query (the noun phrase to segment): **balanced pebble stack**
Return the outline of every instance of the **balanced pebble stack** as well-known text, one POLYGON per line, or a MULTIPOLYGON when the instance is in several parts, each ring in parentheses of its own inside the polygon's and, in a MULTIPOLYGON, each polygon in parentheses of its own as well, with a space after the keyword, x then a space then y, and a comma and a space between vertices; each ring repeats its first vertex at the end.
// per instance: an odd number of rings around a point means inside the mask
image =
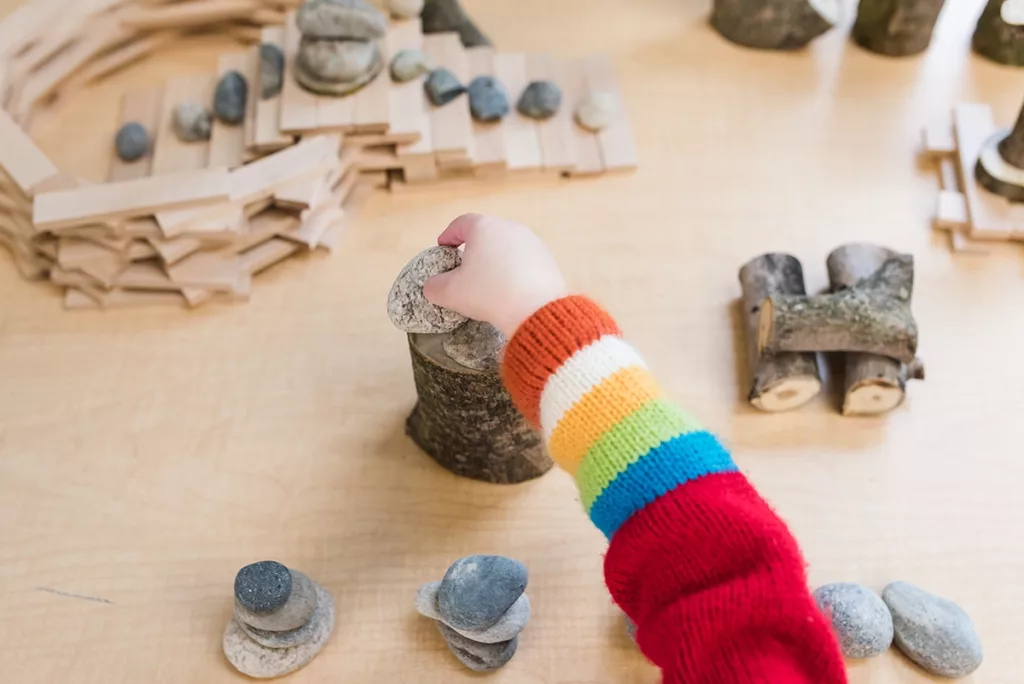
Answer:
POLYGON ((419 589, 415 598, 416 609, 423 615, 436 621, 439 630, 452 652, 465 665, 473 671, 493 671, 506 665, 516 653, 519 635, 530 619, 530 602, 525 592, 529 574, 523 564, 506 557, 478 555, 461 559, 452 564, 440 582, 430 582, 419 589))
POLYGON ((295 78, 306 89, 320 94, 341 96, 355 92, 373 80, 383 69, 384 61, 379 42, 386 34, 388 19, 384 14, 364 0, 308 0, 298 11, 296 19, 302 37, 295 69, 295 78))
POLYGON ((330 594, 310 578, 275 561, 261 561, 244 567, 237 574, 234 587, 235 599, 234 615, 224 632, 222 645, 226 657, 239 672, 255 678, 273 678, 295 671, 309 663, 325 646, 333 630, 335 617, 334 603, 330 594))

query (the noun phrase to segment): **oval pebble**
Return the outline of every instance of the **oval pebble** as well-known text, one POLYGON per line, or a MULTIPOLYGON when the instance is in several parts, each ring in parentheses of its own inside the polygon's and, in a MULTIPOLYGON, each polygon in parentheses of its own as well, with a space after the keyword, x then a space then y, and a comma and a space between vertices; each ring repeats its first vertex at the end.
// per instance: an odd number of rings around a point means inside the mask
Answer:
POLYGON ((401 50, 393 58, 390 65, 390 75, 395 82, 404 83, 412 80, 431 71, 430 64, 424 53, 419 50, 401 50))
POLYGON ((844 656, 853 659, 871 658, 880 655, 891 646, 893 639, 893 621, 890 612, 880 597, 868 588, 861 585, 849 583, 833 583, 818 588, 814 593, 814 597, 821 611, 830 622, 838 638, 844 656))
POLYGON ((497 623, 500 619, 523 594, 528 582, 528 572, 523 564, 515 560, 499 556, 479 555, 464 558, 453 563, 444 576, 438 593, 438 607, 445 624, 459 630, 485 630, 497 623))
POLYGON ((127 122, 119 130, 115 139, 115 147, 118 157, 122 160, 128 162, 136 161, 144 156, 149 151, 149 136, 145 128, 139 122, 127 122))
POLYGON ((205 107, 193 101, 186 101, 177 105, 174 111, 173 124, 176 135, 183 141, 190 142, 210 139, 212 126, 212 116, 210 111, 205 107))
POLYGON ((506 642, 491 644, 485 644, 479 643, 465 637, 441 622, 436 622, 438 628, 450 649, 459 660, 471 670, 481 672, 497 670, 509 662, 515 654, 518 646, 518 637, 506 642))
POLYGON ((424 83, 424 89, 429 100, 434 106, 444 106, 465 92, 465 88, 452 72, 444 68, 440 68, 432 70, 424 83))
POLYGON ((398 329, 408 333, 443 333, 450 332, 464 323, 467 319, 456 312, 433 305, 423 296, 423 285, 429 277, 454 269, 461 263, 461 253, 456 249, 449 247, 432 247, 420 253, 403 268, 391 289, 388 299, 388 312, 390 320, 398 329))
POLYGON ((216 87, 214 99, 214 112, 218 119, 224 123, 236 126, 244 120, 248 95, 248 84, 244 76, 237 71, 232 70, 228 72, 221 78, 216 87))
POLYGON ((264 43, 259 46, 260 64, 260 95, 263 100, 273 98, 281 93, 283 85, 284 57, 282 50, 276 45, 271 43, 264 43))
POLYGON ((611 94, 603 92, 594 92, 585 97, 578 103, 575 113, 576 122, 586 129, 598 133, 609 125, 616 112, 616 100, 611 94))
POLYGON ((470 320, 454 331, 443 342, 443 348, 450 358, 465 367, 484 372, 492 372, 498 369, 501 356, 506 344, 506 337, 491 324, 482 321, 470 320))
MULTIPOLYGON (((531 606, 528 596, 524 593, 506 612, 495 624, 485 630, 464 630, 446 625, 463 636, 476 642, 488 644, 504 642, 513 639, 521 633, 529 621, 531 614, 531 606)), ((419 613, 434 620, 445 622, 438 607, 438 593, 440 589, 441 582, 430 582, 419 589, 416 596, 416 607, 419 613)))
POLYGON ((467 88, 471 113, 475 120, 483 122, 499 121, 509 113, 510 109, 509 101, 504 86, 495 78, 491 76, 479 76, 472 81, 467 88))
POLYGON ((241 628, 252 639, 263 646, 274 649, 291 648, 311 641, 317 633, 323 630, 326 623, 334 618, 330 613, 330 602, 320 602, 320 595, 327 592, 310 581, 314 592, 312 603, 314 610, 302 624, 295 628, 285 631, 260 629, 247 623, 236 614, 241 628))
POLYGON ((281 563, 267 560, 249 564, 237 572, 234 584, 234 593, 236 601, 248 611, 257 614, 264 614, 273 612, 285 605, 292 591, 292 576, 290 570, 281 563))
POLYGON ((377 9, 363 0, 310 0, 300 6, 296 18, 297 25, 304 37, 335 39, 354 39, 367 41, 383 38, 386 32, 388 24, 387 17, 377 9))
POLYGON ((259 613, 248 610, 245 605, 236 599, 235 606, 235 613, 239 620, 247 625, 260 630, 282 632, 298 629, 307 623, 317 607, 317 592, 315 583, 302 573, 290 569, 292 581, 291 591, 285 603, 279 608, 271 612, 259 613))
POLYGON ((555 115, 561 106, 562 98, 562 91, 557 85, 550 81, 533 81, 524 90, 517 104, 518 111, 526 117, 543 120, 555 115))

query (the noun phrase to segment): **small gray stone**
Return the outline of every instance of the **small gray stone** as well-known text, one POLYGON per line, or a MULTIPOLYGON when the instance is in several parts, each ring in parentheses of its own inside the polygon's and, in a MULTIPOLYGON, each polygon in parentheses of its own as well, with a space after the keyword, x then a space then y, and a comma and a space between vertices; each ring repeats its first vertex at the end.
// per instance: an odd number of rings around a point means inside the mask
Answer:
POLYGON ((259 48, 260 62, 260 79, 261 99, 266 100, 274 97, 280 94, 283 85, 284 57, 283 53, 277 45, 269 43, 262 43, 259 48))
POLYGON ((476 78, 469 84, 468 89, 471 114, 476 121, 487 122, 498 121, 507 115, 510 110, 509 100, 504 87, 497 79, 491 76, 481 76, 476 78))
POLYGON ((377 9, 363 0, 310 0, 299 8, 296 20, 303 37, 318 38, 371 40, 383 38, 386 32, 388 24, 387 17, 377 9))
POLYGON ((286 632, 300 628, 307 623, 316 608, 317 596, 315 583, 302 573, 291 569, 291 591, 287 600, 279 609, 265 613, 257 613, 249 610, 239 600, 235 601, 235 613, 240 622, 257 629, 274 632, 286 632))
POLYGON ((390 64, 390 75, 393 80, 400 83, 408 82, 432 70, 429 61, 421 50, 402 50, 395 55, 390 64))
POLYGON ((884 589, 881 597, 892 613, 895 633, 895 644, 908 658, 930 673, 947 678, 958 678, 967 676, 979 668, 983 658, 982 646, 973 624, 966 612, 955 603, 932 594, 907 582, 893 582, 884 589))
POLYGON ((143 157, 149 150, 149 135, 143 126, 137 122, 130 122, 124 124, 119 130, 115 139, 115 147, 119 158, 127 162, 135 161, 143 157))
POLYGON ((456 657, 465 665, 473 671, 483 672, 497 670, 509 662, 515 654, 518 646, 518 637, 506 642, 491 644, 484 644, 476 642, 463 636, 440 621, 436 623, 447 644, 456 657))
POLYGON ((423 294, 424 283, 431 276, 450 271, 461 264, 461 253, 456 249, 449 247, 432 247, 420 253, 402 269, 389 294, 388 301, 388 312, 390 320, 398 329, 408 333, 445 333, 453 330, 468 320, 457 312, 436 306, 429 302, 423 294))
MULTIPOLYGON (((479 643, 490 644, 508 641, 519 635, 528 623, 531 615, 531 606, 528 596, 524 592, 495 624, 485 630, 464 630, 455 628, 451 625, 446 625, 467 638, 479 643)), ((441 582, 430 582, 419 589, 416 596, 416 608, 419 613, 434 620, 445 622, 438 607, 438 596, 441 582)))
POLYGON ((234 586, 235 599, 249 612, 260 614, 270 613, 279 609, 287 602, 292 590, 292 575, 287 567, 277 561, 261 561, 243 567, 236 575, 234 586))
POLYGON ((439 107, 447 104, 465 92, 465 88, 452 72, 444 68, 439 68, 430 72, 424 83, 425 92, 430 102, 434 105, 439 107))
POLYGON ((483 372, 491 372, 497 370, 500 358, 507 341, 504 335, 491 324, 474 320, 469 320, 453 332, 443 343, 443 347, 448 356, 458 363, 466 367, 483 372))
POLYGON ((485 630, 497 623, 525 591, 528 580, 528 572, 523 564, 515 560, 499 556, 478 555, 460 559, 450 566, 442 581, 438 597, 438 608, 445 623, 455 629, 464 630, 485 630))
POLYGON ((411 19, 420 15, 424 6, 424 0, 388 0, 387 4, 390 14, 397 19, 411 19))
POLYGON ((592 92, 578 103, 575 113, 576 121, 583 127, 594 132, 599 132, 610 124, 616 112, 616 100, 610 93, 602 92, 592 92))
POLYGON ((212 116, 210 111, 205 107, 193 101, 187 101, 177 105, 174 112, 173 124, 176 134, 182 141, 190 142, 210 139, 212 125, 212 116))
POLYGON ((297 64, 294 71, 297 82, 307 90, 320 94, 335 96, 343 96, 356 92, 376 78, 383 68, 383 60, 378 51, 375 62, 371 65, 370 69, 355 81, 327 81, 308 73, 301 64, 297 64))
POLYGON ((844 656, 853 659, 871 658, 880 655, 891 646, 893 639, 893 622, 891 614, 883 601, 876 593, 861 585, 850 583, 833 583, 818 588, 813 594, 821 611, 830 622, 838 638, 844 656))
POLYGON ((525 116, 536 119, 546 119, 555 115, 561 106, 562 98, 562 91, 557 85, 550 81, 533 81, 524 90, 517 105, 518 111, 525 116))
POLYGON ((630 639, 636 642, 637 625, 627 616, 624 616, 625 625, 628 636, 629 635, 630 639))
POLYGON ((237 71, 232 70, 228 72, 221 78, 216 87, 214 99, 214 112, 218 119, 226 124, 235 125, 240 124, 245 117, 248 94, 248 84, 244 76, 237 71))
POLYGON ((298 63, 304 71, 322 81, 335 82, 352 82, 358 80, 371 69, 375 61, 380 59, 379 49, 376 43, 356 40, 330 40, 314 39, 303 37, 299 48, 298 63))

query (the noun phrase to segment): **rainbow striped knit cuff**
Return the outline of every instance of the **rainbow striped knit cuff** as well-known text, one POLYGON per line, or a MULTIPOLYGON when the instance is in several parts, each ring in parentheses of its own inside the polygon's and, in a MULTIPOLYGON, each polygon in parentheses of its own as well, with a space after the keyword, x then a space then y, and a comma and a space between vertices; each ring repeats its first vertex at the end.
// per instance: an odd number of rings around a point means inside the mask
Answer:
POLYGON ((680 485, 708 474, 736 471, 733 461, 716 439, 664 395, 635 350, 621 339, 618 327, 607 313, 585 297, 568 297, 548 304, 522 325, 509 343, 503 369, 506 385, 523 414, 542 431, 553 459, 576 478, 583 504, 591 518, 609 539, 632 514, 680 485))

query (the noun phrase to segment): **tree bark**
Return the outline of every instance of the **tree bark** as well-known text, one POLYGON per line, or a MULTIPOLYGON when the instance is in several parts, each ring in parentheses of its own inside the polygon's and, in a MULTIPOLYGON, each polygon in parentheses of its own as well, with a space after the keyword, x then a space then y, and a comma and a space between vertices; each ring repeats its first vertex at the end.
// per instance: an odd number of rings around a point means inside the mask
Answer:
POLYGON ((852 34, 855 41, 863 47, 874 52, 891 56, 906 56, 920 53, 927 49, 937 20, 945 0, 860 0, 857 19, 852 34))
POLYGON ((813 353, 793 353, 761 354, 758 348, 758 337, 761 303, 772 294, 806 295, 802 266, 797 258, 787 254, 770 253, 756 257, 743 266, 738 274, 743 293, 743 306, 747 329, 748 363, 751 375, 751 388, 747 400, 755 407, 763 411, 776 412, 794 409, 804 404, 820 392, 821 384, 817 356, 813 353))
POLYGON ((886 261, 880 269, 857 287, 819 296, 771 295, 761 305, 758 346, 762 352, 799 351, 831 351, 862 352, 888 356, 910 364, 914 360, 917 346, 918 332, 909 305, 912 290, 913 260, 910 255, 901 255, 886 261))
POLYGON ((483 33, 467 15, 458 0, 426 0, 422 14, 422 30, 426 34, 449 32, 458 32, 462 43, 464 47, 490 46, 492 41, 483 33))
POLYGON ((998 133, 984 143, 975 166, 975 178, 984 188, 1013 202, 1024 202, 1024 146, 1024 111, 1011 131, 1005 134, 998 133))
POLYGON ((751 48, 773 50, 790 50, 802 48, 834 26, 838 20, 840 11, 838 0, 715 0, 710 24, 724 37, 732 42, 751 48))
MULTIPOLYGON (((844 369, 843 415, 873 415, 887 412, 899 406, 904 400, 907 379, 916 379, 918 363, 911 368, 890 357, 863 353, 847 353, 843 355, 844 369)), ((876 273, 886 261, 899 256, 896 252, 877 245, 855 243, 842 246, 834 250, 827 259, 827 266, 831 288, 834 293, 853 288, 876 273)))
POLYGON ((972 41, 972 45, 975 52, 995 62, 1015 66, 1024 66, 1024 26, 1005 22, 1002 11, 1004 0, 989 0, 979 19, 972 41))
POLYGON ((497 484, 513 484, 536 478, 549 470, 553 464, 546 451, 541 438, 518 412, 504 387, 497 369, 485 372, 471 369, 452 360, 442 348, 447 335, 409 334, 409 343, 418 402, 406 422, 406 431, 415 443, 442 466, 460 476, 497 484))
POLYGON ((1022 108, 1015 125, 1008 135, 998 145, 999 153, 1005 161, 1015 167, 1024 169, 1024 108, 1022 108))

